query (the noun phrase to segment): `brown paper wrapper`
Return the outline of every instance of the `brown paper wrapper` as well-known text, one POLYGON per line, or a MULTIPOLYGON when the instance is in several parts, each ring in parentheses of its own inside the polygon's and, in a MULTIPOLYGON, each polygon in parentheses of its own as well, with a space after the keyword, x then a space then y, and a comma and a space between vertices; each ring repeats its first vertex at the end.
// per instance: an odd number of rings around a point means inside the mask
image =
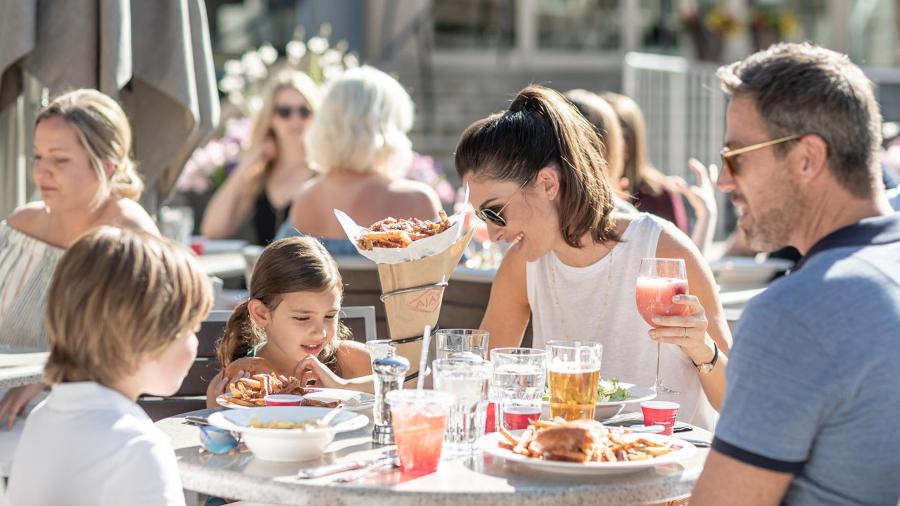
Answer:
MULTIPOLYGON (((422 336, 425 326, 436 327, 439 318, 444 289, 470 240, 474 230, 470 230, 448 248, 439 254, 412 261, 395 264, 377 264, 389 330, 390 338, 395 341, 422 336), (406 289, 412 290, 390 295, 385 294, 406 289)), ((408 375, 418 372, 420 358, 423 341, 419 340, 397 344, 397 354, 407 358, 411 366, 408 375)))

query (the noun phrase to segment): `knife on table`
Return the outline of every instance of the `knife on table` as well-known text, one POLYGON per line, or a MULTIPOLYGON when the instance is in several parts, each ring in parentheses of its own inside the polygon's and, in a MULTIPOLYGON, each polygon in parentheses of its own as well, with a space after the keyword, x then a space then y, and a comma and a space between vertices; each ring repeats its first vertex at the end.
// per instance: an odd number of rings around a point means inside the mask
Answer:
POLYGON ((301 479, 311 479, 357 469, 386 462, 393 461, 397 456, 392 453, 369 459, 362 459, 342 461, 315 467, 300 469, 297 473, 297 477, 301 479))

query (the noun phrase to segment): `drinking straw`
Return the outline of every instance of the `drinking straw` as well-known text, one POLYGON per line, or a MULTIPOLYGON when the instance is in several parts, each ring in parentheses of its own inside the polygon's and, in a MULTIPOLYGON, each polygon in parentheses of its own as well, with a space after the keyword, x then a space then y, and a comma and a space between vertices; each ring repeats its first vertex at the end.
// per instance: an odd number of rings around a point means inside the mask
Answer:
POLYGON ((417 390, 420 394, 424 388, 424 381, 427 359, 429 349, 431 330, 431 326, 427 324, 424 328, 422 349, 420 358, 417 385, 417 390))

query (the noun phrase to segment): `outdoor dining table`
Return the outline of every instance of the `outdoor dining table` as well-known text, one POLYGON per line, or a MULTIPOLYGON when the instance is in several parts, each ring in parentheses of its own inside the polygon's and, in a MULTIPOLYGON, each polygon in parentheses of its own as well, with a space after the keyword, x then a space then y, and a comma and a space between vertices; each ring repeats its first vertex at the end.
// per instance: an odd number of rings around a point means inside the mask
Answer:
MULTIPOLYGON (((212 454, 199 449, 199 428, 183 424, 185 415, 206 416, 217 410, 201 410, 157 421, 157 426, 171 438, 178 460, 183 486, 187 490, 215 496, 267 504, 376 505, 402 506, 426 504, 430 506, 523 505, 620 505, 664 503, 688 497, 709 451, 699 447, 694 455, 677 463, 663 465, 629 474, 608 476, 588 475, 578 476, 550 474, 522 469, 496 458, 479 453, 467 458, 444 458, 436 472, 418 477, 406 476, 398 470, 371 474, 353 483, 340 484, 335 481, 347 473, 312 479, 297 478, 297 470, 347 459, 369 458, 390 448, 373 445, 371 441, 372 425, 350 432, 339 434, 320 460, 286 463, 272 462, 255 458, 248 450, 232 454, 212 454)), ((712 435, 703 429, 693 428, 689 439, 709 441, 712 435)), ((619 415, 616 420, 640 419, 640 413, 619 415)))

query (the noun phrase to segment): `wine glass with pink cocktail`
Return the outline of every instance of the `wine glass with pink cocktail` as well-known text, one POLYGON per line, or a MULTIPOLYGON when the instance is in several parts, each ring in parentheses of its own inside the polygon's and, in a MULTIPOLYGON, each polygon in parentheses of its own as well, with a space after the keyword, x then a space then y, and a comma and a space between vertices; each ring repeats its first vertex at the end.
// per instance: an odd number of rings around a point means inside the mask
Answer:
MULTIPOLYGON (((673 302, 673 296, 688 294, 688 284, 684 259, 650 258, 641 259, 640 269, 636 284, 636 300, 638 311, 646 322, 652 327, 657 327, 653 320, 654 316, 678 316, 691 314, 691 307, 673 302)), ((678 391, 670 389, 663 384, 660 374, 660 347, 661 343, 657 342, 656 380, 653 389, 658 392, 662 392, 670 394, 678 394, 678 391)))

